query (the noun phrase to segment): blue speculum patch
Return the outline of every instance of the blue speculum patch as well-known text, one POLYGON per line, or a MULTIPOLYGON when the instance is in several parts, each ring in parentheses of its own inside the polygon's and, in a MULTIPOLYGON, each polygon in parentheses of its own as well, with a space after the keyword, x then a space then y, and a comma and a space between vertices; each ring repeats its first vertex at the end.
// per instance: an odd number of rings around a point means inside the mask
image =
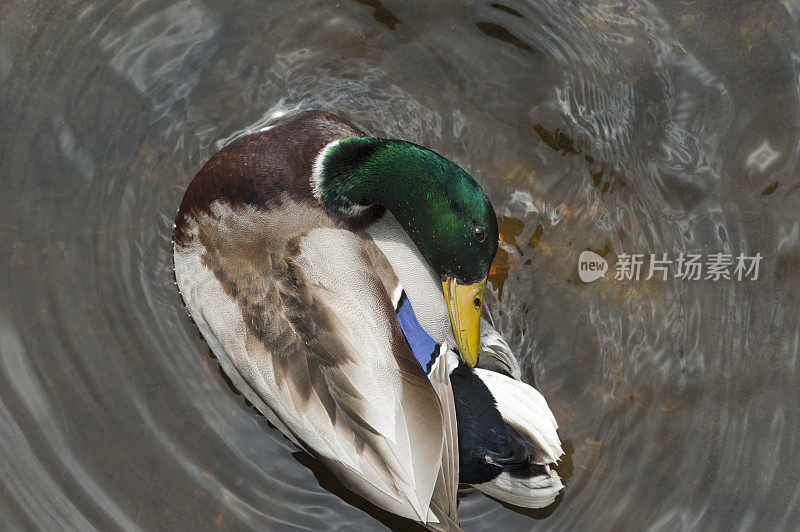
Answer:
POLYGON ((414 355, 424 370, 428 372, 437 352, 437 344, 420 325, 415 315, 412 307, 406 296, 405 292, 403 292, 397 307, 397 317, 406 339, 411 348, 414 355))

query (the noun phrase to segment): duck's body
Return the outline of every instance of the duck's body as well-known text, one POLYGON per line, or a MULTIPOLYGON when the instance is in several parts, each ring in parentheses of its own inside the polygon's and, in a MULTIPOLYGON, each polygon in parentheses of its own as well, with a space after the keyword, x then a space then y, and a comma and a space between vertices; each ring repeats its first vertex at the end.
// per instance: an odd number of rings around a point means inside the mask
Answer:
POLYGON ((422 324, 437 343, 459 349, 460 358, 471 367, 478 361, 479 319, 486 276, 497 247, 497 221, 489 201, 467 173, 434 152, 409 143, 368 137, 354 126, 328 113, 312 111, 290 116, 266 130, 236 140, 211 158, 190 183, 176 218, 174 237, 175 277, 188 310, 236 388, 285 435, 330 468, 346 486, 382 508, 437 529, 457 529, 458 446, 451 369, 443 357, 422 369, 405 339, 395 314, 395 298, 404 286, 422 324))

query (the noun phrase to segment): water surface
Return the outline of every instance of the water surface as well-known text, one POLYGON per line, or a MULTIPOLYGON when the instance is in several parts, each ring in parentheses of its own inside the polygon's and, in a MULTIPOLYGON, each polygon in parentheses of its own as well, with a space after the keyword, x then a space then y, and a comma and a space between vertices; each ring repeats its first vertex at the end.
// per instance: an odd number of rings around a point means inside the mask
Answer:
POLYGON ((412 526, 353 497, 287 441, 231 389, 183 307, 173 283, 170 240, 172 221, 185 187, 203 163, 227 142, 296 110, 318 108, 335 111, 374 135, 402 138, 431 147, 461 164, 484 186, 501 219, 502 243, 487 303, 497 326, 522 358, 525 379, 538 385, 556 414, 567 454, 559 470, 567 487, 553 506, 535 512, 513 509, 465 488, 458 508, 465 530, 795 528, 800 521, 800 372, 800 221, 800 106, 800 5, 795 0, 674 2, 663 0, 493 2, 305 1, 289 2, 152 1, 146 2, 16 2, 0 7, 0 453, 0 529, 405 530, 412 526), (578 254, 593 249, 614 265, 620 253, 762 253, 760 275, 756 281, 615 280, 613 274, 588 285, 578 280, 578 254))

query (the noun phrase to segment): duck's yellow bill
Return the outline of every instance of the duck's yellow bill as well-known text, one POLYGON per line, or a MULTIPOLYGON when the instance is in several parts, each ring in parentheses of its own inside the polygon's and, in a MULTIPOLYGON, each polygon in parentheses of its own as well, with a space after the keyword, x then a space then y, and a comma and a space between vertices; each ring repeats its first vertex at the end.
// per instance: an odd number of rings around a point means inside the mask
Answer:
POLYGON ((461 359, 470 367, 477 365, 480 345, 480 318, 486 283, 486 277, 477 283, 469 285, 460 285, 453 276, 442 283, 452 328, 461 359))

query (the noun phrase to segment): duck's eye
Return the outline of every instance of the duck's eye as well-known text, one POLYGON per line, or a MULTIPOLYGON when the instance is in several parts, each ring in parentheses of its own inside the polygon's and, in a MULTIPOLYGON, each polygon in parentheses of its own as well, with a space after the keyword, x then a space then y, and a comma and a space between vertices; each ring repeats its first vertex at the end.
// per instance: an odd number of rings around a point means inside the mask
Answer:
POLYGON ((475 239, 479 242, 483 242, 486 237, 486 228, 477 225, 472 227, 472 234, 475 239))
POLYGON ((481 302, 480 298, 475 298, 473 303, 476 308, 480 308, 481 304, 481 302))

